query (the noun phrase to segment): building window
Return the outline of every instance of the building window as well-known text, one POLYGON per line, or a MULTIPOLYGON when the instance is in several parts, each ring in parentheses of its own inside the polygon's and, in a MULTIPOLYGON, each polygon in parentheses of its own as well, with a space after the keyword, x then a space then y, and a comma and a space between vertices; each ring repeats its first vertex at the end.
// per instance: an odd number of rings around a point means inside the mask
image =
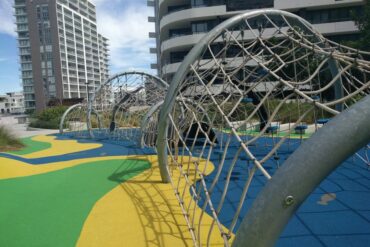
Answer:
POLYGON ((360 7, 348 7, 346 8, 341 8, 322 10, 316 10, 306 11, 304 10, 296 12, 296 14, 304 18, 309 22, 313 24, 326 23, 349 21, 353 20, 353 16, 355 15, 360 16, 358 15, 363 15, 363 9, 360 7))
POLYGON ((274 7, 274 0, 247 0, 249 1, 243 0, 226 0, 226 7, 227 11, 233 11, 242 10, 253 9, 266 8, 270 8, 274 7))
POLYGON ((189 28, 182 28, 180 29, 173 29, 169 30, 169 36, 170 38, 184 36, 184 35, 188 35, 192 34, 192 30, 189 28))
POLYGON ((187 55, 188 51, 179 51, 177 52, 171 52, 170 55, 170 63, 175 63, 182 62, 185 56, 187 55))
POLYGON ((208 27, 207 22, 195 22, 197 23, 192 23, 192 32, 195 33, 203 33, 208 31, 208 27))
POLYGON ((23 71, 24 70, 31 70, 32 68, 32 64, 30 63, 22 63, 21 67, 23 71))
POLYGON ((328 37, 328 39, 333 41, 339 43, 345 42, 358 40, 360 38, 360 34, 356 33, 358 34, 346 34, 340 35, 326 36, 327 39, 328 37))
MULTIPOLYGON (((24 88, 24 92, 32 92, 33 90, 33 86, 24 86, 23 90, 24 88)), ((28 94, 25 96, 29 96, 29 94, 28 94)), ((26 100, 30 98, 29 97, 27 98, 26 99, 26 100)))
POLYGON ((49 15, 48 6, 46 5, 47 6, 42 6, 42 19, 45 20, 49 20, 49 15))
POLYGON ((191 6, 194 7, 198 7, 205 6, 205 0, 191 0, 191 6))

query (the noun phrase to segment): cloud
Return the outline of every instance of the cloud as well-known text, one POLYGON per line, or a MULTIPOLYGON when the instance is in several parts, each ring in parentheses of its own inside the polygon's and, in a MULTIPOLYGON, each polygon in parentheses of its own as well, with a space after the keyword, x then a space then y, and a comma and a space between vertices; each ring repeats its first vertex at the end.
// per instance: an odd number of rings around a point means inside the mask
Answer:
POLYGON ((115 0, 93 0, 97 7, 97 24, 99 33, 100 33, 109 39, 110 59, 112 73, 119 72, 123 70, 137 69, 150 71, 149 67, 151 62, 154 62, 155 56, 149 53, 149 47, 154 47, 155 43, 154 39, 149 39, 148 34, 149 32, 154 30, 154 24, 148 22, 147 20, 148 16, 153 15, 153 10, 145 5, 147 2, 134 0, 127 1, 115 0))
MULTIPOLYGON (((146 70, 155 73, 155 71, 149 69, 151 63, 155 62, 155 56, 149 52, 149 47, 155 47, 155 40, 148 37, 149 31, 154 31, 154 24, 147 21, 148 16, 153 16, 153 9, 146 6, 146 1, 142 0, 92 0, 97 9, 97 24, 99 33, 100 33, 109 39, 110 59, 110 65, 111 74, 134 68, 140 70, 146 70)), ((10 35, 16 37, 14 18, 13 14, 14 10, 12 6, 15 0, 0 0, 0 33, 5 33, 10 35)))
POLYGON ((0 29, 0 33, 5 33, 15 37, 16 36, 15 27, 16 29, 15 21, 15 17, 13 16, 14 12, 13 3, 15 2, 12 0, 1 0, 0 3, 0 24, 1 22, 0 29))

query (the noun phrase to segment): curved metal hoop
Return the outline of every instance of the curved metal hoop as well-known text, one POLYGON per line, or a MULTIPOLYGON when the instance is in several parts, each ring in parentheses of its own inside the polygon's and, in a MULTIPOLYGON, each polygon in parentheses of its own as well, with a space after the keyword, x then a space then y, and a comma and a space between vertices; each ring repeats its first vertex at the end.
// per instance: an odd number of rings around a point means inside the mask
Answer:
MULTIPOLYGON (((243 13, 233 17, 221 23, 204 36, 192 49, 185 58, 171 81, 163 106, 160 112, 157 145, 158 155, 162 181, 166 183, 170 181, 169 174, 167 168, 167 152, 166 145, 168 122, 168 116, 172 110, 180 87, 180 83, 184 80, 191 66, 201 55, 207 47, 209 42, 217 38, 224 30, 232 27, 244 19, 251 18, 262 15, 280 15, 298 20, 310 30, 312 30, 317 37, 324 40, 324 37, 315 30, 312 25, 302 18, 289 12, 272 9, 268 9, 264 10, 260 10, 243 13)), ((317 107, 333 114, 338 114, 342 108, 340 104, 338 104, 337 111, 315 100, 296 89, 291 85, 284 82, 283 84, 308 102, 313 104, 317 107)), ((329 60, 328 63, 332 74, 336 74, 338 70, 337 63, 333 60, 329 60)), ((336 89, 335 92, 336 98, 340 98, 344 94, 340 89, 336 89)), ((318 50, 317 53, 322 54, 329 55, 329 53, 322 50, 318 50)), ((336 85, 342 83, 340 78, 336 81, 336 85)))
POLYGON ((64 128, 63 128, 66 116, 74 109, 78 107, 80 107, 84 105, 80 103, 73 105, 68 108, 63 114, 61 118, 61 120, 59 126, 59 133, 62 134, 63 134, 63 132, 64 128))
MULTIPOLYGON (((83 105, 85 104, 80 103, 73 105, 68 108, 63 114, 59 125, 59 133, 62 134, 64 129, 65 120, 69 113, 76 108, 85 106, 83 105)), ((98 122, 99 129, 101 129, 102 126, 101 121, 99 114, 94 110, 96 109, 92 109, 92 113, 96 115, 98 122)), ((90 124, 87 125, 90 126, 90 124)))
POLYGON ((123 76, 130 75, 138 75, 147 76, 155 80, 159 86, 165 89, 166 89, 170 86, 164 80, 159 77, 145 72, 137 71, 128 71, 124 72, 118 73, 112 76, 107 79, 101 84, 90 98, 89 101, 89 103, 94 101, 96 93, 100 91, 102 87, 108 84, 115 79, 116 79, 123 76))
MULTIPOLYGON (((190 82, 190 84, 194 82, 194 85, 197 85, 197 83, 202 85, 203 86, 199 88, 204 88, 205 91, 206 89, 205 95, 209 97, 210 101, 209 105, 216 106, 216 110, 214 111, 218 111, 227 124, 230 130, 231 128, 232 135, 234 135, 236 140, 235 142, 239 149, 238 150, 234 156, 233 154, 233 160, 229 163, 233 162, 233 166, 241 156, 238 155, 240 154, 239 150, 244 151, 247 157, 249 163, 250 160, 252 165, 253 169, 252 175, 248 177, 248 181, 247 181, 243 190, 243 197, 241 197, 240 202, 238 205, 238 214, 235 215, 233 219, 231 230, 229 228, 229 232, 232 232, 238 219, 237 218, 243 205, 244 200, 246 197, 251 180, 252 182, 253 175, 255 170, 262 172, 265 177, 269 180, 271 179, 272 173, 271 174, 267 172, 261 164, 263 164, 269 159, 272 157, 270 154, 273 154, 280 147, 272 143, 273 147, 269 153, 270 157, 267 155, 262 159, 261 163, 250 150, 251 150, 240 137, 241 134, 238 133, 236 129, 231 126, 231 120, 230 122, 228 116, 221 108, 219 102, 221 102, 221 99, 220 101, 216 101, 215 97, 212 96, 213 92, 208 88, 209 84, 211 87, 214 80, 210 82, 206 79, 203 81, 204 78, 207 78, 208 74, 203 71, 209 72, 204 69, 203 65, 200 65, 203 60, 205 56, 204 54, 211 49, 212 42, 216 43, 220 43, 220 40, 225 42, 226 45, 227 40, 227 38, 222 37, 224 39, 221 39, 221 35, 227 36, 228 35, 224 33, 230 32, 231 33, 230 30, 240 33, 245 31, 241 31, 238 29, 235 31, 234 27, 239 27, 236 25, 242 22, 242 21, 247 19, 250 18, 259 17, 261 16, 271 21, 270 22, 269 24, 275 25, 274 24, 269 18, 270 16, 275 17, 275 15, 278 15, 286 21, 286 18, 289 17, 288 19, 293 19, 295 25, 295 21, 299 22, 299 28, 303 28, 305 32, 300 33, 298 32, 297 36, 302 38, 302 40, 301 41, 299 37, 298 40, 297 40, 292 37, 291 38, 291 33, 294 33, 295 29, 289 24, 285 23, 286 24, 290 27, 290 32, 284 33, 293 46, 293 47, 297 47, 302 48, 303 46, 303 50, 308 50, 309 53, 314 55, 314 57, 318 56, 323 57, 325 58, 324 62, 325 66, 325 70, 328 71, 328 74, 331 74, 332 78, 330 79, 330 83, 326 84, 322 84, 320 81, 320 77, 318 80, 316 86, 319 86, 324 85, 324 90, 328 89, 330 88, 331 97, 334 96, 334 100, 333 101, 330 97, 330 102, 326 104, 321 102, 316 101, 313 96, 318 93, 317 92, 317 91, 322 92, 324 92, 319 90, 314 90, 312 86, 310 89, 314 91, 305 92, 304 90, 300 90, 296 85, 300 83, 303 85, 303 84, 307 82, 307 81, 311 83, 313 77, 309 76, 308 75, 308 79, 301 83, 297 78, 296 74, 297 75, 296 71, 294 72, 295 78, 296 79, 291 79, 293 78, 288 76, 284 77, 283 76, 276 74, 275 69, 271 69, 262 62, 258 61, 259 60, 254 57, 256 55, 252 53, 245 49, 244 42, 241 46, 239 40, 244 40, 242 39, 244 38, 239 36, 235 37, 231 34, 229 35, 230 40, 232 40, 231 44, 238 44, 242 51, 240 54, 244 52, 251 56, 248 58, 253 57, 253 62, 255 62, 258 66, 266 71, 266 74, 273 75, 274 80, 275 79, 279 86, 288 90, 292 92, 289 96, 284 96, 284 100, 279 102, 279 104, 283 105, 288 98, 292 95, 296 95, 297 97, 296 101, 298 102, 302 100, 306 103, 311 105, 309 106, 315 109, 317 108, 321 110, 331 114, 330 117, 334 115, 340 115, 335 119, 342 119, 340 120, 333 120, 333 122, 328 126, 335 126, 335 124, 342 125, 341 131, 346 131, 353 134, 357 128, 349 130, 350 128, 348 122, 354 120, 359 122, 357 126, 361 126, 361 128, 366 128, 365 125, 367 120, 364 119, 361 115, 361 114, 356 113, 356 109, 360 111, 365 104, 363 103, 353 106, 355 110, 351 110, 342 114, 338 114, 342 112, 343 108, 343 104, 357 93, 363 93, 362 90, 366 90, 366 87, 369 87, 370 83, 370 82, 365 81, 365 83, 361 83, 361 87, 355 89, 356 93, 352 93, 344 92, 343 88, 342 75, 347 69, 348 68, 354 67, 354 64, 356 64, 356 60, 348 55, 343 53, 337 52, 337 50, 332 47, 328 46, 328 42, 325 42, 326 39, 313 28, 308 22, 301 18, 293 14, 284 11, 276 10, 257 10, 259 11, 254 11, 238 15, 222 23, 216 27, 203 37, 194 47, 188 54, 185 58, 183 62, 180 66, 177 72, 174 76, 169 88, 168 92, 164 101, 163 106, 160 111, 159 121, 158 125, 158 129, 157 148, 159 164, 162 180, 164 182, 170 182, 173 180, 172 179, 169 172, 168 165, 168 157, 170 156, 174 162, 179 168, 181 171, 182 164, 180 160, 180 162, 176 162, 176 156, 172 154, 176 152, 176 148, 177 147, 173 148, 168 145, 168 140, 171 138, 168 138, 168 132, 170 120, 173 125, 175 125, 174 123, 178 123, 178 120, 175 118, 177 113, 175 108, 176 102, 179 94, 184 95, 186 94, 182 92, 188 88, 186 88, 188 84, 185 83, 190 82), (302 33, 306 35, 314 37, 306 42, 303 42, 304 40, 302 33), (340 67, 342 66, 342 62, 346 62, 346 68, 340 67), (331 106, 335 107, 334 108, 334 109, 330 107, 331 106), (290 78, 288 79, 282 79, 284 78, 290 78), (344 93, 346 93, 346 96, 344 96, 344 93), (351 111, 351 114, 347 113, 351 111), (319 45, 315 44, 319 43, 319 45), (194 75, 194 80, 193 78, 194 75), (347 120, 342 120, 345 119, 347 120)), ((353 154, 356 150, 369 142, 370 135, 370 131, 368 128, 367 130, 366 137, 364 138, 358 138, 360 139, 353 141, 352 141, 351 145, 350 143, 348 149, 337 149, 342 151, 342 153, 338 157, 340 158, 334 158, 329 155, 327 155, 326 159, 323 159, 330 165, 324 164, 314 159, 314 161, 309 161, 309 163, 304 162, 309 168, 316 171, 321 174, 317 177, 321 178, 324 176, 326 176, 328 171, 332 171, 335 167, 341 163, 341 161, 349 155, 353 154), (326 165, 325 166, 325 168, 318 169, 317 164, 318 162, 322 166, 326 165)), ((325 143, 326 145, 330 146, 330 142, 334 142, 338 145, 342 145, 343 147, 343 143, 345 139, 337 138, 336 140, 335 134, 334 135, 330 133, 330 128, 335 128, 333 127, 326 127, 326 125, 321 133, 325 133, 323 134, 318 134, 314 135, 313 139, 314 140, 306 143, 309 143, 314 147, 313 150, 320 154, 337 153, 332 151, 336 149, 326 149, 326 151, 322 153, 322 150, 316 150, 321 147, 321 143, 325 143), (327 138, 331 140, 329 141, 325 140, 325 138, 327 138), (324 131, 325 129, 329 129, 328 131, 324 131), (317 143, 320 143, 320 145, 317 145, 317 143), (315 137, 315 136, 319 136, 320 137, 315 137)), ((214 54, 210 54, 212 55, 214 60, 213 60, 218 67, 214 69, 214 78, 219 75, 218 72, 222 70, 222 75, 228 76, 228 75, 225 68, 226 68, 227 61, 223 60, 220 59, 225 58, 226 58, 226 55, 223 57, 218 56, 217 59, 214 54), (216 60, 219 59, 221 60, 216 60), (222 66, 225 65, 224 67, 222 66), (219 69, 218 71, 216 70, 219 69)), ((308 196, 303 193, 308 193, 307 186, 311 189, 313 185, 311 184, 302 183, 302 178, 304 173, 301 171, 296 171, 296 173, 300 176, 297 176, 294 173, 292 176, 296 176, 295 178, 296 183, 297 181, 301 182, 301 186, 306 187, 302 189, 304 192, 299 192, 299 191, 295 194, 300 193, 298 202, 300 203, 301 201, 301 197, 303 197, 308 196)), ((271 218, 275 215, 277 211, 275 211, 270 208, 268 212, 269 214, 270 219, 264 218, 264 224, 262 224, 258 220, 252 221, 254 222, 248 224, 249 228, 248 230, 250 230, 255 224, 259 224, 264 225, 265 229, 259 227, 259 231, 262 232, 266 229, 269 229, 268 228, 268 224, 271 222, 271 218)), ((278 52, 275 53, 273 50, 269 49, 270 47, 267 45, 263 45, 261 41, 261 43, 255 42, 261 45, 262 49, 261 53, 257 53, 261 56, 263 61, 264 56, 264 51, 268 51, 270 56, 271 60, 281 58, 280 59, 282 58, 278 56, 281 54, 278 52)), ((272 232, 265 233, 267 234, 272 234, 274 238, 275 237, 281 232, 277 232, 281 230, 282 230, 284 225, 287 221, 288 218, 289 220, 290 215, 289 215, 285 217, 287 218, 277 220, 280 221, 277 223, 278 227, 276 227, 278 230, 274 229, 273 228, 272 232), (286 222, 283 221, 286 220, 286 222)), ((297 154, 295 153, 291 156, 292 158, 285 162, 284 165, 289 164, 290 160, 296 159, 292 163, 297 163, 299 159, 300 163, 301 162, 305 159, 303 155, 302 151, 296 150, 297 154)), ((225 159, 226 155, 226 151, 221 151, 217 150, 219 153, 223 152, 223 159, 220 163, 222 164, 218 166, 218 173, 215 178, 216 182, 212 184, 212 186, 217 182, 216 178, 218 179, 217 175, 221 174, 223 162, 225 159)), ((208 191, 206 191, 206 186, 204 182, 202 181, 206 196, 205 195, 205 200, 207 200, 203 209, 204 210, 207 205, 211 205, 212 201, 211 200, 209 195, 208 197, 208 191)), ((297 60, 295 58, 291 60, 282 60, 280 66, 275 66, 278 67, 276 71, 279 71, 281 67, 282 68, 286 67, 286 65, 285 61, 287 61, 295 64, 297 60)), ((220 202, 218 211, 211 209, 210 209, 212 212, 214 216, 213 217, 218 224, 218 220, 217 217, 219 212, 222 208, 222 202, 221 204, 220 202)), ((228 246, 227 243, 229 239, 230 238, 224 237, 226 236, 223 232, 222 228, 219 223, 218 227, 219 227, 221 234, 221 235, 224 239, 225 245, 228 246)), ((275 202, 274 207, 278 207, 277 205, 281 206, 283 199, 282 195, 279 196, 281 197, 275 199, 274 197, 275 202)), ((255 240, 251 246, 263 246, 263 244, 258 244, 257 239, 261 239, 261 234, 255 238, 255 240)), ((360 71, 363 67, 368 68, 369 68, 369 63, 365 61, 362 60, 362 65, 358 66, 360 71)), ((293 120, 296 121, 296 122, 293 128, 295 128, 297 123, 301 123, 303 118, 304 118, 304 114, 300 114, 298 120, 293 120)), ((236 244, 240 243, 241 244, 245 244, 246 242, 245 238, 241 237, 239 237, 240 240, 236 241, 236 244)), ((321 68, 322 67, 318 67, 318 69, 315 69, 314 76, 320 76, 321 68)), ((305 150, 305 155, 307 155, 307 150, 311 151, 313 149, 307 149, 308 144, 305 144, 301 149, 305 150)), ((279 29, 275 24, 276 31, 274 34, 283 34, 281 31, 281 26, 279 29)), ((255 34, 257 42, 263 39, 260 37, 262 36, 261 31, 259 36, 255 34)), ((285 139, 290 138, 289 134, 286 135, 286 136, 279 141, 279 143, 283 143, 285 139)), ((224 199, 227 192, 227 188, 228 184, 224 187, 223 193, 224 199)), ((208 157, 210 157, 211 153, 214 149, 210 145, 210 148, 206 151, 209 151, 208 155, 210 155, 208 157)), ((203 102, 201 100, 207 101, 206 97, 202 98, 203 94, 199 94, 201 99, 199 102, 203 102)), ((242 99, 238 99, 238 102, 233 109, 236 109, 240 103, 242 99)), ((189 154, 191 160, 194 157, 192 152, 188 152, 185 154, 189 154)), ((243 231, 239 230, 239 235, 241 236, 246 233, 243 229, 243 231)), ((180 130, 177 130, 178 135, 181 135, 183 130, 179 128, 178 129, 180 130)), ((273 176, 281 178, 281 173, 277 173, 273 176)), ((262 203, 263 199, 266 203, 266 198, 270 198, 265 196, 259 201, 262 203)), ((194 236, 194 240, 196 241, 196 240, 200 241, 200 235, 199 233, 196 239, 194 236)), ((367 119, 369 119, 370 115, 369 117, 370 112, 369 111, 365 114, 367 119)), ((231 167, 228 171, 228 176, 232 174, 232 169, 231 167)), ((188 211, 184 213, 185 219, 189 215, 188 211)), ((269 235, 263 235, 262 239, 263 238, 268 238, 271 236, 269 235)), ((243 68, 242 67, 247 65, 247 62, 246 62, 242 64, 244 66, 239 66, 239 68, 243 68)), ((277 111, 270 117, 272 118, 268 121, 272 121, 274 115, 277 111)), ((194 164, 194 168, 195 166, 197 168, 198 165, 195 160, 194 164)), ((211 235, 211 229, 209 232, 208 238, 208 240, 211 235)), ((189 229, 193 229, 192 225, 189 224, 189 229)), ((232 102, 227 102, 227 100, 223 101, 222 102, 222 103, 226 102, 227 103, 234 103, 232 102)), ((226 48, 225 50, 219 49, 226 54, 226 48)), ((244 96, 245 94, 240 92, 240 96, 244 96)), ((287 180, 287 175, 285 175, 283 179, 287 180)), ((199 156, 196 158, 203 158, 202 156, 197 154, 199 156)), ((186 178, 187 174, 186 173, 182 176, 186 178)), ((284 188, 282 189, 288 188, 287 186, 285 187, 277 187, 280 188, 284 188)), ((259 211, 258 210, 259 216, 263 213, 259 211)), ((221 132, 224 130, 220 130, 222 135, 226 132, 221 132)), ((203 173, 199 172, 200 176, 203 176, 203 173)), ((176 185, 174 185, 174 189, 176 190, 177 189, 176 185)), ((267 99, 269 95, 267 93, 266 95, 266 99, 267 99)), ((271 238, 268 240, 266 240, 266 244, 271 239, 271 238)), ((311 73, 309 68, 307 73, 311 73)), ((335 131, 333 131, 337 134, 340 132, 335 131)), ((255 210, 259 209, 256 205, 255 210)), ((369 96, 366 102, 369 102, 369 96)), ((252 230, 249 236, 253 234, 252 230)), ((250 30, 254 29, 249 26, 250 30)), ((230 91, 230 95, 234 92, 230 91)), ((347 134, 345 138, 349 138, 347 134)), ((190 150, 187 146, 186 148, 188 148, 186 151, 190 150)), ((277 191, 276 187, 274 191, 275 192, 277 191)), ((307 59, 309 63, 311 60, 307 59)), ((212 63, 210 63, 210 68, 212 65, 212 63)), ((224 79, 223 83, 227 80, 225 79, 224 79)), ((256 80, 256 82, 262 82, 257 80, 256 80)), ((289 129, 290 127, 290 122, 288 122, 289 124, 289 129)), ((354 135, 356 139, 358 136, 354 135)), ((205 149, 205 145, 204 144, 203 149, 205 149)), ((308 173, 303 176, 306 177, 308 173)), ((232 80, 228 78, 230 82, 232 80)), ((190 93, 192 93, 191 89, 190 91, 189 89, 190 93)), ((268 194, 272 196, 272 193, 268 194)), ((289 196, 289 194, 288 194, 284 196, 289 196)), ((278 155, 276 158, 279 159, 278 155)), ((306 170, 305 171, 307 172, 307 168, 305 168, 306 170)), ((230 179, 231 178, 229 176, 228 179, 230 179)), ((181 198, 179 200, 181 203, 181 198)), ((255 213, 258 211, 253 211, 255 213)), ((275 37, 279 35, 277 35, 276 36, 272 36, 275 37)), ((250 46, 254 48, 252 45, 250 46)), ((245 134, 246 136, 249 134, 245 134)), ((200 153, 197 149, 198 153, 200 153)), ((191 186, 190 184, 189 182, 189 186, 191 186)), ((197 195, 195 191, 194 194, 196 194, 197 195)), ((224 46, 227 47, 225 44, 224 46)), ((193 92, 196 91, 195 89, 193 92)), ((223 123, 219 124, 222 125, 223 123)), ((291 175, 291 172, 290 173, 289 175, 291 175)), ((229 183, 230 180, 227 182, 229 183)), ((248 22, 247 25, 249 25, 248 22)), ((367 94, 366 91, 365 94, 367 94)), ((309 112, 308 110, 307 113, 309 112)), ((260 137, 255 137, 258 138, 260 137)), ((209 158, 207 159, 210 160, 209 158)), ((210 187, 213 188, 215 187, 210 187)), ((265 209, 267 208, 266 206, 265 209)), ((282 210, 284 209, 279 209, 282 210)), ((242 245, 237 245, 240 246, 242 245)), ((304 198, 302 200, 303 201, 304 198)))
MULTIPOLYGON (((157 76, 145 72, 135 71, 125 71, 127 72, 122 72, 114 75, 109 78, 103 83, 101 85, 89 99, 88 105, 88 109, 87 118, 90 119, 93 107, 94 101, 96 97, 97 93, 99 93, 103 87, 110 84, 112 81, 118 78, 130 75, 139 75, 148 77, 154 80, 159 87, 164 90, 168 88, 168 83, 163 80, 157 76)), ((111 123, 114 123, 115 119, 116 113, 119 107, 127 101, 128 99, 123 98, 119 103, 114 106, 111 118, 111 123)), ((89 131, 91 138, 95 137, 91 129, 91 126, 88 126, 89 131)), ((138 89, 136 89, 134 93, 141 90, 142 88, 138 89)), ((115 126, 110 126, 113 127, 115 126)))

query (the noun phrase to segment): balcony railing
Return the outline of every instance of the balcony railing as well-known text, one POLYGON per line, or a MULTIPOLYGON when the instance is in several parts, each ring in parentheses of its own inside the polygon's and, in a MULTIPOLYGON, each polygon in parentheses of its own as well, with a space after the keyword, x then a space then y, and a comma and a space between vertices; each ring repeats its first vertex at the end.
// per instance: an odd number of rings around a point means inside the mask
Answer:
POLYGON ((189 4, 173 6, 169 6, 168 9, 167 13, 162 16, 162 18, 166 16, 175 12, 181 11, 183 10, 195 8, 210 7, 217 6, 221 6, 226 4, 226 1, 224 0, 216 0, 214 1, 210 1, 210 2, 199 5, 193 5, 189 4))

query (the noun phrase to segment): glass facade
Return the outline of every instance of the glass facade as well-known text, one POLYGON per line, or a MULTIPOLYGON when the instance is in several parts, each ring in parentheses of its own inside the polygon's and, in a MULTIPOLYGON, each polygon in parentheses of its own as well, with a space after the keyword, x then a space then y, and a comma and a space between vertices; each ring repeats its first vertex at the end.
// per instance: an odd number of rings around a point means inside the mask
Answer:
POLYGON ((25 99, 25 109, 28 110, 35 108, 35 99, 33 81, 33 73, 30 42, 29 38, 28 21, 26 4, 26 0, 15 0, 14 4, 16 21, 18 36, 18 42, 19 50, 21 75, 22 79, 23 88, 25 99))
MULTIPOLYGON (((313 24, 330 23, 336 22, 349 21, 353 20, 353 15, 362 15, 363 11, 361 7, 357 6, 354 7, 340 8, 320 10, 314 10, 306 11, 304 10, 296 12, 292 12, 302 17, 308 21, 313 24)), ((201 33, 206 33, 225 20, 225 18, 216 18, 218 19, 205 20, 201 21, 191 22, 191 27, 187 28, 169 29, 169 38, 179 37, 180 36, 191 35, 201 33)), ((253 28, 257 28, 260 24, 257 19, 253 19, 249 21, 249 25, 253 28)), ((264 25, 265 28, 269 26, 264 25)))
POLYGON ((58 97, 69 98, 84 98, 87 96, 86 91, 87 83, 92 91, 101 84, 108 76, 108 46, 107 39, 97 33, 95 5, 85 0, 51 0, 47 2, 36 0, 31 1, 25 0, 14 0, 14 4, 18 36, 22 79, 25 98, 25 105, 27 109, 35 109, 35 101, 39 100, 46 103, 51 99, 58 97), (35 90, 34 86, 35 80, 34 74, 42 84, 41 98, 35 97, 35 90), (31 56, 30 35, 33 41, 32 52, 41 59, 35 59, 31 56), (37 23, 29 26, 28 19, 31 15, 36 19, 37 23), (60 60, 61 65, 60 69, 56 67, 60 60), (28 28, 32 28, 32 33, 29 32, 28 28), (56 20, 50 20, 56 15, 56 20), (30 11, 33 13, 26 13, 30 11))
POLYGON ((354 6, 356 7, 336 8, 330 9, 314 10, 310 10, 308 11, 304 10, 294 13, 302 17, 312 24, 329 23, 336 22, 349 21, 354 19, 354 16, 362 15, 363 14, 363 10, 364 9, 359 6, 354 6))
POLYGON ((36 8, 38 27, 40 46, 41 69, 43 88, 43 95, 47 101, 51 99, 56 97, 55 75, 54 71, 52 49, 53 51, 51 32, 50 22, 49 15, 49 4, 43 4, 41 5, 37 5, 36 8))
POLYGON ((97 33, 97 27, 95 21, 95 12, 91 8, 96 8, 92 6, 87 6, 91 14, 87 14, 83 8, 76 9, 72 9, 63 4, 58 4, 57 9, 59 40, 61 54, 62 72, 63 94, 64 98, 83 98, 87 97, 87 86, 90 91, 94 91, 108 76, 108 48, 107 39, 97 33))
POLYGON ((234 11, 251 9, 270 8, 274 7, 274 0, 230 0, 226 0, 226 5, 227 11, 234 11))

